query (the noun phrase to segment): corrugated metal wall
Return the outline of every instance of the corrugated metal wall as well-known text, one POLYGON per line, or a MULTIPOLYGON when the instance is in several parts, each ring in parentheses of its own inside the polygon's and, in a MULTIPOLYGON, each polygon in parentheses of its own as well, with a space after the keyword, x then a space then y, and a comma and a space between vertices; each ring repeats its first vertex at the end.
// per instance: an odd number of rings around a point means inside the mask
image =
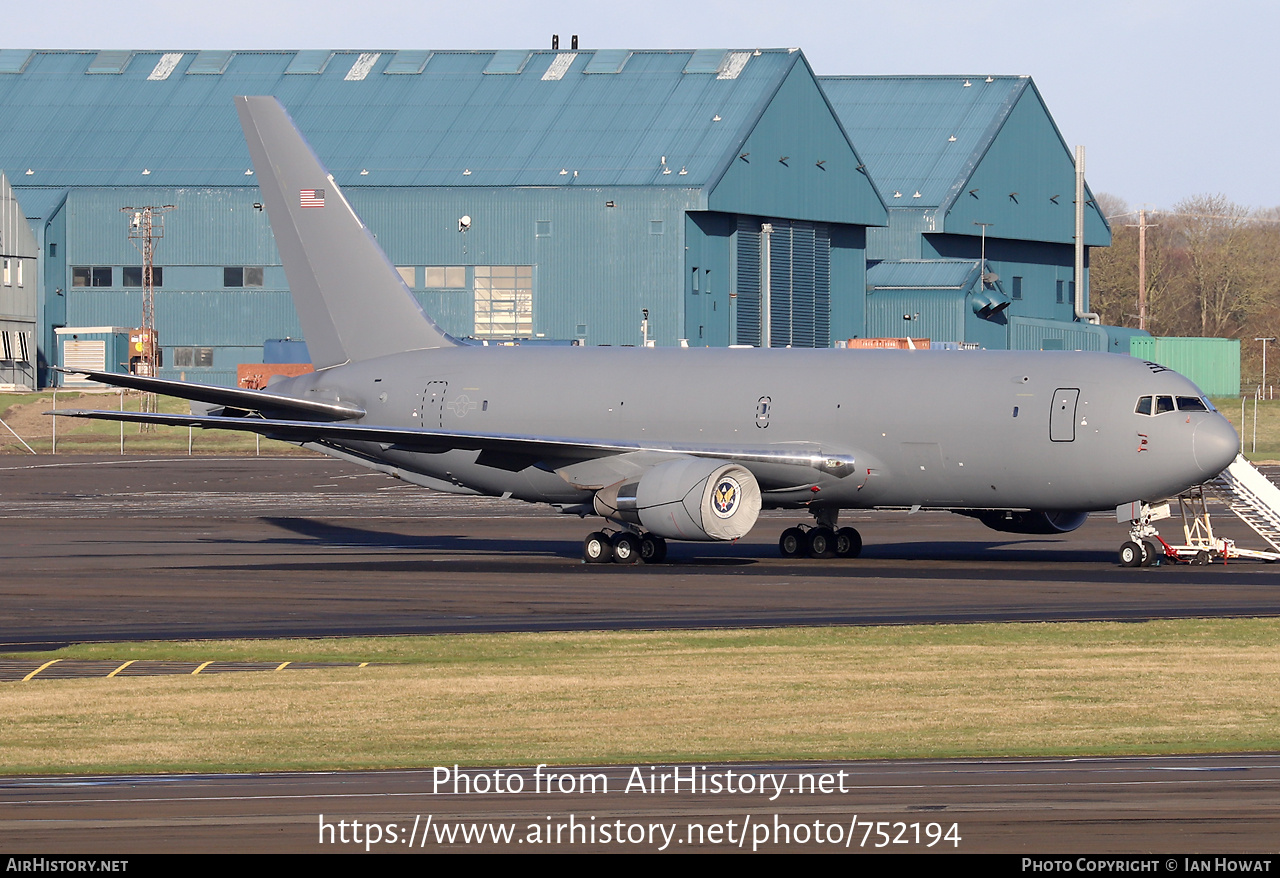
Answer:
POLYGON ((1135 337, 1129 340, 1129 351, 1132 356, 1168 367, 1190 379, 1208 395, 1221 397, 1238 396, 1240 392, 1240 340, 1215 338, 1135 337))
POLYGON ((909 337, 928 338, 935 341, 964 341, 966 295, 964 290, 885 290, 876 292, 868 296, 866 337, 909 337))
POLYGON ((1054 350, 1107 351, 1108 341, 1106 333, 1101 327, 1082 323, 1071 324, 1062 322, 1031 318, 1011 317, 1009 321, 1010 350, 1054 350))

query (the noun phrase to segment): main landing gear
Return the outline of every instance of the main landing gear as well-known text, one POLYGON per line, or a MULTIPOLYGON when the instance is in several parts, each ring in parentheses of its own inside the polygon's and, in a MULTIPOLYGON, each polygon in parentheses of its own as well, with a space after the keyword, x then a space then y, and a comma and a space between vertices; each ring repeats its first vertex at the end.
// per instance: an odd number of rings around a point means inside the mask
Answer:
POLYGON ((622 531, 611 534, 600 531, 589 534, 583 542, 583 558, 586 563, 607 563, 612 562, 627 565, 643 562, 647 564, 660 563, 665 560, 667 553, 667 545, 665 539, 649 534, 638 535, 628 531, 622 531))
POLYGON ((838 511, 814 511, 816 525, 791 527, 783 531, 779 540, 779 550, 781 555, 788 558, 805 556, 818 559, 859 557, 862 549, 862 538, 858 531, 851 527, 836 528, 838 511))

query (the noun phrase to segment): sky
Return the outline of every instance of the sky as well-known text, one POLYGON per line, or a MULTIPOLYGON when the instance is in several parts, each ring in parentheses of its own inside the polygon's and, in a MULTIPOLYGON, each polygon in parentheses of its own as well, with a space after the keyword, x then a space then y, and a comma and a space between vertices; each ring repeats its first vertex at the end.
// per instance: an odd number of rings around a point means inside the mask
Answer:
POLYGON ((7 49, 466 49, 549 48, 551 35, 579 35, 581 48, 722 48, 799 47, 818 74, 1031 74, 1069 146, 1085 144, 1087 177, 1093 192, 1119 196, 1132 207, 1171 208, 1183 198, 1218 193, 1247 208, 1280 208, 1280 172, 1272 162, 1280 129, 1280 78, 1274 75, 1280 53, 1280 5, 1258 0, 1122 0, 1049 3, 1042 0, 894 0, 829 2, 761 0, 573 0, 440 2, 436 0, 224 0, 200 5, 153 0, 42 0, 7 15, 0 43, 7 49))

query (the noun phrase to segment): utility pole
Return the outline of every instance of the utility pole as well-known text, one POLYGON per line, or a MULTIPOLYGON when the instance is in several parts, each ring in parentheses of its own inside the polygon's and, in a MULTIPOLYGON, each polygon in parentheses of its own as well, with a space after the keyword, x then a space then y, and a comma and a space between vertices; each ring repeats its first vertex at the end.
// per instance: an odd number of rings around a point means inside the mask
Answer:
MULTIPOLYGON (((1147 222, 1147 211, 1144 207, 1138 211, 1139 221, 1136 226, 1139 232, 1138 276, 1137 309, 1138 329, 1147 330, 1148 310, 1147 296, 1148 292, 1147 275, 1147 250, 1146 237, 1147 229, 1157 227, 1147 222)), ((1135 227, 1135 224, 1126 224, 1126 227, 1135 227)), ((1121 214, 1125 216, 1130 214, 1121 214)))
POLYGON ((1146 331, 1147 313, 1147 282, 1146 259, 1146 234, 1147 226, 1145 209, 1140 209, 1139 214, 1139 278, 1138 301, 1138 328, 1146 331))
MULTIPOLYGON (((136 373, 148 377, 157 377, 159 359, 155 322, 154 283, 154 255, 158 240, 164 237, 164 217, 175 205, 149 206, 139 207, 123 207, 120 211, 133 214, 129 220, 129 239, 142 255, 142 290, 143 300, 139 360, 136 373)), ((157 406, 155 393, 143 393, 141 411, 155 413, 157 406)), ((150 430, 152 425, 142 425, 150 430)))

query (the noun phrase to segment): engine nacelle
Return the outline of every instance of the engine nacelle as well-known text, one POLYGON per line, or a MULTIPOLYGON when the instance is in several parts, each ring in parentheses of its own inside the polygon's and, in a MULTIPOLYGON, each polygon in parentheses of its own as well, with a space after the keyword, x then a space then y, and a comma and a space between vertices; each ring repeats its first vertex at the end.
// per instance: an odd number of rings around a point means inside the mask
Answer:
POLYGON ((965 513, 977 518, 985 525, 994 530, 1007 533, 1040 535, 1064 533, 1074 531, 1084 524, 1088 516, 1088 512, 1053 510, 1011 511, 990 510, 978 512, 965 513))
POLYGON ((761 509, 761 490, 753 474, 740 465, 712 459, 682 458, 659 464, 647 470, 637 479, 629 479, 597 491, 593 502, 596 512, 603 517, 639 525, 654 535, 669 539, 695 541, 734 540, 746 535, 754 525, 761 509))

